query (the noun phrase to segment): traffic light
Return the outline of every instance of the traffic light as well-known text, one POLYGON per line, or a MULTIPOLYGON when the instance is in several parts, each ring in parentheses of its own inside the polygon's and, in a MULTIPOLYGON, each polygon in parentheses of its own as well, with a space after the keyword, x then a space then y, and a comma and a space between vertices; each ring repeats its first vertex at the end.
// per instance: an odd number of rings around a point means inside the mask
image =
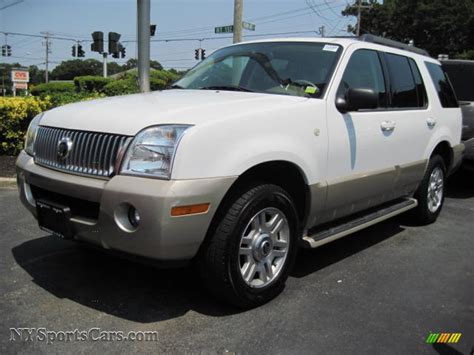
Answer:
POLYGON ((121 58, 125 58, 126 54, 126 48, 120 44, 120 48, 121 58))
POLYGON ((198 60, 199 60, 200 56, 200 49, 195 49, 195 59, 198 60))
POLYGON ((205 49, 202 49, 201 52, 201 60, 204 60, 206 57, 206 53, 205 49))
POLYGON ((83 49, 82 45, 79 44, 77 47, 77 57, 85 57, 85 51, 83 49))
POLYGON ((2 45, 2 56, 11 56, 12 52, 11 46, 9 45, 2 45))
POLYGON ((10 45, 6 45, 7 49, 7 56, 11 56, 12 54, 12 50, 10 45))
POLYGON ((73 57, 76 57, 76 45, 74 45, 73 44, 71 53, 73 57))
POLYGON ((2 56, 7 56, 7 50, 6 45, 2 45, 2 56))
POLYGON ((156 30, 156 25, 150 25, 150 35, 151 37, 155 36, 156 30))
POLYGON ((99 53, 103 53, 104 45, 103 32, 99 31, 97 31, 92 33, 93 42, 91 45, 91 51, 97 52, 99 53))
MULTIPOLYGON (((113 32, 109 32, 108 37, 108 50, 109 54, 117 54, 118 56, 119 48, 119 40, 121 36, 120 34, 113 32)), ((116 58, 115 55, 114 58, 116 58)))

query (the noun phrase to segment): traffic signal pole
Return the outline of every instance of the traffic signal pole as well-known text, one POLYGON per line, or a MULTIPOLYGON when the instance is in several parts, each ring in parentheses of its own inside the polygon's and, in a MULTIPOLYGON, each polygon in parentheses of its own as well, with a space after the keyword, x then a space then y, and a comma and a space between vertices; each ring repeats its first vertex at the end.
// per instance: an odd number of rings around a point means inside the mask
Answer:
POLYGON ((103 54, 103 77, 106 78, 107 78, 107 61, 108 53, 106 52, 101 53, 103 54))
POLYGON ((149 79, 150 71, 150 0, 137 0, 137 26, 138 62, 138 73, 140 89, 141 92, 146 92, 150 91, 150 77, 149 79))

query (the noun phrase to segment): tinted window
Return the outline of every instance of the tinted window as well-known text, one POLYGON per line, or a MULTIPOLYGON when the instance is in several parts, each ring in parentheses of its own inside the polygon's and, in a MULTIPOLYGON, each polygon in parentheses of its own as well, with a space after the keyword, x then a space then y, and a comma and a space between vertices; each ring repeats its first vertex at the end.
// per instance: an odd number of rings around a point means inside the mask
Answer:
POLYGON ((440 65, 432 63, 425 63, 438 93, 441 104, 444 107, 458 107, 458 103, 456 97, 449 81, 446 75, 442 69, 440 65))
POLYGON ((359 50, 354 52, 346 68, 340 85, 338 91, 338 96, 343 97, 345 96, 349 88, 362 88, 374 90, 379 96, 379 102, 378 107, 386 107, 387 94, 383 72, 379 57, 376 51, 369 50, 359 50))
POLYGON ((455 92, 458 99, 462 101, 474 101, 474 92, 473 88, 474 78, 474 63, 464 62, 444 62, 442 65, 450 80, 455 92))
POLYGON ((416 62, 412 59, 410 57, 409 61, 413 76, 415 81, 418 101, 418 107, 426 107, 428 103, 425 85, 424 84, 416 62))
POLYGON ((390 75, 391 87, 391 107, 398 108, 414 108, 419 106, 418 101, 417 89, 415 83, 411 68, 407 57, 387 53, 386 58, 390 75))

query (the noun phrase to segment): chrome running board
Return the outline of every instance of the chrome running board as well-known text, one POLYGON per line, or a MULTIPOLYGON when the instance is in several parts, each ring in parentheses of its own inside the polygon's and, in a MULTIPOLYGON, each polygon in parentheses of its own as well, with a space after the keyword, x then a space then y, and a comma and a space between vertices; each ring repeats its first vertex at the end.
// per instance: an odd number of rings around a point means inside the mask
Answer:
POLYGON ((381 208, 364 213, 364 212, 358 214, 357 217, 343 222, 327 224, 323 227, 319 228, 312 233, 303 237, 303 246, 309 248, 315 248, 343 237, 383 221, 417 207, 418 201, 413 198, 405 198, 389 205, 385 205, 381 208))

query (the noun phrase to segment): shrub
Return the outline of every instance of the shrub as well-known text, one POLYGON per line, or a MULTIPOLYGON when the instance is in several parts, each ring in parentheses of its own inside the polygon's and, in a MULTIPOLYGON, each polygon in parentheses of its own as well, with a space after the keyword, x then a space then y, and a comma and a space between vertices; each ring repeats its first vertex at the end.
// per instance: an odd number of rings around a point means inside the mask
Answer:
POLYGON ((51 107, 51 101, 49 97, 44 98, 30 97, 0 97, 0 154, 15 155, 23 148, 23 142, 29 122, 39 113, 48 109, 51 107))
POLYGON ((150 87, 152 91, 161 90, 162 90, 167 86, 167 82, 158 78, 152 78, 154 77, 150 78, 150 87))
POLYGON ((60 94, 54 94, 56 95, 50 97, 51 103, 52 103, 52 107, 55 107, 65 105, 71 103, 83 101, 100 98, 105 97, 105 95, 101 93, 62 93, 60 94))
POLYGON ((132 79, 125 79, 123 80, 116 80, 109 83, 105 86, 103 92, 104 90, 105 95, 109 96, 113 96, 131 94, 139 92, 137 83, 132 79))
POLYGON ((39 84, 33 87, 30 91, 32 95, 36 96, 40 96, 53 95, 59 93, 71 93, 75 91, 74 83, 70 82, 51 82, 47 83, 39 84))
POLYGON ((105 86, 113 80, 109 78, 105 78, 101 76, 80 76, 74 78, 74 84, 77 92, 86 92, 90 93, 95 92, 103 92, 105 86))

